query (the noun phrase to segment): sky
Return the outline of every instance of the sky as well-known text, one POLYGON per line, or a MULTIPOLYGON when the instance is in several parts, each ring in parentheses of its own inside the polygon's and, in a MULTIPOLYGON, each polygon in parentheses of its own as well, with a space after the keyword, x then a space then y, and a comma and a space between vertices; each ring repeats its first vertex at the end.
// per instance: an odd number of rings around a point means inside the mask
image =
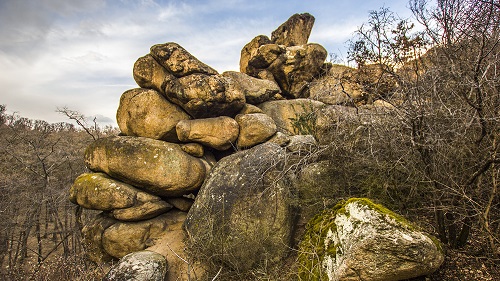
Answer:
POLYGON ((241 49, 257 35, 271 36, 271 32, 295 13, 311 13, 316 19, 308 42, 320 43, 330 53, 335 53, 341 58, 346 58, 347 41, 361 24, 367 21, 369 12, 385 7, 404 18, 412 16, 406 0, 296 0, 131 0, 0 0, 0 104, 6 105, 8 113, 16 113, 27 118, 45 120, 49 122, 70 122, 65 116, 56 112, 57 108, 67 107, 88 116, 96 117, 99 124, 116 126, 115 116, 121 94, 126 90, 138 87, 132 77, 133 64, 138 58, 148 53, 152 45, 175 41, 200 60, 219 71, 238 70, 241 49))

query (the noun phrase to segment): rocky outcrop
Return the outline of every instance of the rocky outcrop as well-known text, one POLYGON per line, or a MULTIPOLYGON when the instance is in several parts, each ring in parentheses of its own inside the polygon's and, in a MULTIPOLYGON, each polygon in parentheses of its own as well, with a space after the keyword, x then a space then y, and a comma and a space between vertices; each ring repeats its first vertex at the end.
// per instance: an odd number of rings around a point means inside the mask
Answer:
POLYGON ((284 95, 291 98, 296 98, 307 97, 308 91, 309 83, 323 71, 322 67, 327 56, 327 52, 320 44, 307 43, 315 18, 308 14, 296 14, 272 33, 272 39, 262 35, 255 38, 244 47, 241 53, 240 67, 240 71, 255 77, 275 81, 280 87, 284 95))
POLYGON ((285 158, 285 150, 277 145, 268 143, 257 146, 251 149, 239 152, 224 158, 217 163, 202 187, 189 213, 184 225, 189 237, 189 244, 193 252, 208 256, 227 264, 236 270, 247 270, 266 260, 270 262, 277 262, 286 256, 289 250, 293 228, 293 214, 291 204, 291 198, 285 182, 279 180, 282 171, 285 158))
POLYGON ((402 280, 429 274, 435 271, 442 264, 444 257, 440 242, 431 236, 420 231, 410 223, 400 216, 379 205, 373 203, 367 199, 354 198, 337 205, 312 219, 309 223, 308 228, 299 248, 300 275, 302 280, 316 280, 391 281, 402 280), (313 251, 315 256, 310 255, 313 251))
POLYGON ((137 251, 129 254, 123 257, 118 263, 113 266, 102 280, 107 281, 164 281, 167 271, 167 262, 164 256, 151 251, 137 251))
MULTIPOLYGON (((360 121, 367 112, 392 110, 388 103, 360 106, 369 100, 365 94, 367 88, 350 68, 325 65, 326 51, 320 44, 307 43, 315 18, 308 14, 296 14, 272 33, 271 39, 263 35, 257 36, 241 50, 240 72, 228 71, 221 74, 196 58, 181 46, 173 42, 151 46, 149 54, 139 58, 134 65, 133 76, 139 87, 123 93, 116 115, 122 135, 98 139, 88 147, 85 153, 85 163, 92 173, 81 174, 70 189, 70 201, 84 208, 103 211, 83 228, 84 244, 92 261, 122 259, 109 273, 106 280, 119 280, 143 276, 134 269, 142 268, 160 278, 165 275, 163 267, 168 266, 167 280, 191 280, 197 274, 204 274, 205 268, 197 266, 195 254, 209 259, 212 266, 221 264, 240 273, 264 266, 281 264, 295 247, 305 231, 305 222, 319 211, 332 205, 342 188, 336 185, 335 175, 330 175, 332 161, 321 161, 322 145, 327 144, 335 137, 335 127, 342 119, 360 121), (153 252, 159 254, 167 260, 158 259, 153 252), (328 70, 328 76, 318 78, 328 70)), ((424 234, 394 222, 395 215, 364 201, 348 201, 350 205, 344 205, 312 221, 299 250, 302 256, 301 274, 317 274, 302 279, 359 280, 350 273, 358 271, 363 280, 397 280, 431 272, 440 264, 440 257, 424 234), (325 227, 318 235, 317 223, 325 227), (366 245, 378 250, 371 253, 366 245), (310 253, 315 257, 304 257, 310 253)))
POLYGON ((169 43, 153 45, 150 49, 150 53, 154 59, 170 73, 177 77, 184 77, 193 74, 215 75, 219 72, 200 61, 177 43, 169 42, 169 43))
POLYGON ((84 243, 87 247, 87 251, 93 261, 99 262, 105 260, 109 260, 111 257, 116 258, 121 258, 130 253, 143 250, 153 245, 160 239, 169 232, 173 230, 178 229, 186 217, 186 213, 176 210, 172 210, 154 218, 135 222, 126 222, 117 220, 110 217, 108 213, 100 213, 94 220, 90 222, 83 228, 82 233, 84 237, 84 243))
POLYGON ((230 87, 230 83, 224 76, 218 75, 193 74, 179 78, 175 84, 170 88, 164 91, 168 99, 182 107, 187 113, 196 118, 206 118, 220 116, 233 116, 245 105, 245 97, 243 92, 230 87))

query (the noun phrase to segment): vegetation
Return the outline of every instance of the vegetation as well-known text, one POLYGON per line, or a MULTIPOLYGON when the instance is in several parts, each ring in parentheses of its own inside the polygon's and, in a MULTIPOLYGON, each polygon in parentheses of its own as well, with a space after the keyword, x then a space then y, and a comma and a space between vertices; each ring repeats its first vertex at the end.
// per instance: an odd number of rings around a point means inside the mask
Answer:
MULTIPOLYGON (((85 147, 93 140, 87 132, 68 123, 50 124, 44 121, 27 119, 16 114, 6 115, 6 105, 0 105, 0 155, 1 187, 0 205, 0 280, 20 280, 25 279, 42 280, 53 280, 65 276, 64 280, 71 280, 83 271, 97 269, 96 265, 90 264, 85 258, 80 232, 81 222, 86 219, 81 209, 69 202, 67 191, 76 177, 86 171, 82 157, 85 147)), ((109 130, 100 133, 113 133, 109 130)))
MULTIPOLYGON (((321 155, 321 160, 330 161, 329 173, 322 174, 334 178, 317 182, 336 182, 334 194, 339 200, 354 197, 367 197, 402 215, 438 237, 445 245, 447 256, 443 268, 427 280, 491 280, 500 273, 500 201, 499 197, 500 149, 500 4, 499 0, 438 0, 432 3, 422 0, 410 0, 409 4, 416 22, 400 18, 386 8, 371 12, 367 23, 359 28, 351 42, 349 58, 364 76, 358 80, 372 100, 381 99, 394 106, 392 110, 357 110, 355 118, 340 118, 331 124, 328 154, 321 155)), ((6 106, 0 106, 0 189, 0 280, 42 279, 51 271, 50 279, 72 280, 85 271, 89 281, 103 271, 85 259, 79 229, 85 217, 79 208, 67 201, 67 190, 77 176, 85 172, 82 156, 86 146, 99 137, 117 132, 87 125, 82 115, 65 108, 58 110, 84 129, 65 123, 51 124, 6 114, 6 106)), ((268 280, 285 280, 297 273, 292 261, 286 261, 281 269, 264 268, 245 275, 268 280), (283 268, 296 271, 283 273, 283 268)), ((308 115, 292 120, 298 132, 314 134, 316 115, 308 115)))

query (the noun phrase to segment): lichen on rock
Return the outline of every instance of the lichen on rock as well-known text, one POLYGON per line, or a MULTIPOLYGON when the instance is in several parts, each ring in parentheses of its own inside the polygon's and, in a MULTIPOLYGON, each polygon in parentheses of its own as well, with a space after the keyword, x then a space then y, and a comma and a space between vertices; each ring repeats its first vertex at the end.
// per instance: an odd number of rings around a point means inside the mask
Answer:
POLYGON ((396 281, 429 274, 438 269, 444 258, 440 243, 430 235, 423 232, 405 219, 382 206, 376 204, 365 198, 353 198, 342 202, 318 215, 309 222, 304 237, 299 246, 299 274, 302 280, 396 281))

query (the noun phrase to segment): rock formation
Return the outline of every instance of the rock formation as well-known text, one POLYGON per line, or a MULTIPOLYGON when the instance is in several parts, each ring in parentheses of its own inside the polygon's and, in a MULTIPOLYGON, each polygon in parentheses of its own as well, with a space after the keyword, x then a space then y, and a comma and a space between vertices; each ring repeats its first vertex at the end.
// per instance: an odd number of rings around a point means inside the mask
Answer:
POLYGON ((242 49, 240 63, 240 71, 254 77, 275 81, 280 87, 284 96, 292 98, 296 98, 307 97, 309 83, 315 78, 322 73, 325 60, 327 56, 327 52, 321 45, 313 43, 307 43, 315 18, 307 14, 295 14, 286 22, 273 32, 271 39, 264 35, 257 36, 242 49))
MULTIPOLYGON (((326 51, 321 45, 307 42, 315 19, 310 14, 296 14, 272 33, 271 38, 259 34, 241 50, 240 72, 228 71, 221 74, 197 59, 181 46, 173 42, 151 46, 149 53, 136 61, 133 68, 133 76, 139 87, 124 92, 116 114, 121 135, 98 139, 85 150, 85 162, 90 172, 78 176, 70 190, 70 201, 84 208, 102 211, 82 229, 89 257, 96 262, 123 258, 109 273, 106 280, 123 280, 137 268, 154 271, 160 280, 164 270, 153 269, 167 267, 167 280, 190 280, 191 272, 202 272, 189 257, 189 253, 197 253, 238 270, 249 270, 265 263, 275 264, 285 259, 300 238, 294 235, 301 232, 297 216, 303 224, 315 214, 316 209, 304 205, 317 206, 316 198, 299 187, 304 183, 323 184, 305 176, 306 164, 318 162, 319 144, 327 143, 331 134, 325 126, 337 118, 353 116, 356 110, 333 104, 348 105, 350 100, 356 102, 364 96, 357 86, 339 88, 337 84, 344 81, 341 74, 334 77, 338 80, 324 82, 317 77, 329 69, 325 64, 326 51), (142 250, 149 250, 162 255, 167 261, 158 260, 154 253, 142 250), (310 94, 320 101, 307 98, 310 94), (344 90, 353 91, 348 96, 344 90), (191 252, 184 252, 187 245, 191 252)), ((330 262, 333 257, 324 257, 332 276, 343 270, 352 265, 330 262)), ((440 260, 423 251, 422 263, 433 262, 423 273, 429 272, 440 260)), ((354 236, 342 241, 360 240, 354 236)), ((389 248, 392 240, 386 238, 389 248)), ((357 255, 358 251, 346 254, 357 255)))

